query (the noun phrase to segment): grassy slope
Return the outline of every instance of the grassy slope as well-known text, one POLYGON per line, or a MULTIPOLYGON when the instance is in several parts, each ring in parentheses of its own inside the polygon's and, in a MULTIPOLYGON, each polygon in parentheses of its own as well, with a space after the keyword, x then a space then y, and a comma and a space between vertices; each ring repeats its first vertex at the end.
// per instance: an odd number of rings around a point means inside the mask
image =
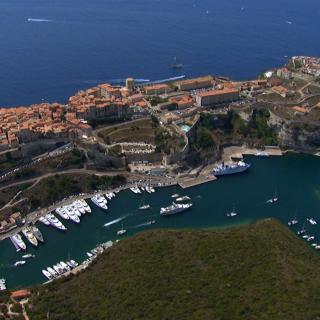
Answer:
POLYGON ((122 241, 102 256, 86 271, 72 278, 62 280, 41 288, 36 288, 30 313, 32 320, 45 319, 50 309, 50 319, 84 319, 88 320, 125 319, 260 319, 320 319, 320 258, 290 231, 272 219, 248 226, 215 231, 154 231, 141 234, 133 238, 122 241))

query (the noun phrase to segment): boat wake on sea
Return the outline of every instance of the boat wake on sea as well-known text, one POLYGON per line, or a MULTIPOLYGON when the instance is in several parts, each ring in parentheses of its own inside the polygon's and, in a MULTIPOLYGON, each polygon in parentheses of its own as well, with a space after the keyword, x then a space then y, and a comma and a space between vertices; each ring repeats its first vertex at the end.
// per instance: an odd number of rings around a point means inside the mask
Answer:
POLYGON ((127 217, 127 215, 122 217, 121 217, 117 219, 111 221, 104 224, 104 227, 108 227, 109 226, 117 223, 123 220, 127 217))
POLYGON ((136 229, 142 227, 148 226, 153 224, 157 221, 153 220, 152 220, 139 224, 132 226, 126 228, 128 229, 136 229))
POLYGON ((183 75, 180 75, 182 76, 178 76, 164 79, 160 80, 151 81, 150 84, 158 84, 166 82, 179 80, 181 79, 183 79, 187 76, 183 75))
MULTIPOLYGON (((124 84, 126 81, 126 79, 110 79, 106 81, 97 81, 97 83, 101 82, 105 82, 109 83, 113 85, 117 85, 124 84)), ((135 83, 149 83, 150 81, 150 79, 134 79, 135 83)))
POLYGON ((48 23, 50 22, 54 22, 53 20, 47 19, 32 18, 28 18, 27 21, 28 22, 44 22, 48 23))

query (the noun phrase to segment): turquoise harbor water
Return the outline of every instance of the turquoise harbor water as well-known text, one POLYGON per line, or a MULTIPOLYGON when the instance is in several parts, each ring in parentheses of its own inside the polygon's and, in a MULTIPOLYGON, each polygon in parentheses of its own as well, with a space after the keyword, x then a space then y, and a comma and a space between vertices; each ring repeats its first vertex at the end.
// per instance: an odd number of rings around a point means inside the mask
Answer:
MULTIPOLYGON (((93 213, 83 216, 80 226, 70 222, 64 222, 68 229, 65 233, 38 223, 45 238, 45 243, 34 249, 29 243, 27 252, 35 254, 36 258, 29 260, 27 264, 18 268, 13 267, 13 263, 21 258, 24 253, 17 253, 9 239, 0 242, 0 277, 6 277, 9 288, 42 282, 46 280, 41 272, 43 268, 54 264, 69 257, 81 261, 86 258, 86 252, 94 247, 99 243, 116 239, 116 231, 121 228, 121 222, 105 227, 104 224, 124 216, 123 225, 128 231, 127 235, 132 235, 145 230, 161 228, 216 228, 249 223, 268 217, 275 217, 286 223, 295 216, 301 221, 313 216, 320 224, 320 158, 314 156, 289 154, 282 157, 266 158, 247 157, 246 160, 252 163, 250 171, 244 174, 225 177, 211 183, 188 189, 184 191, 179 188, 158 188, 154 194, 135 195, 128 190, 118 194, 116 198, 109 202, 109 208, 107 212, 100 210, 90 203, 93 213), (182 195, 189 195, 192 199, 194 206, 192 210, 172 217, 159 217, 159 207, 171 204, 171 195, 176 192, 182 195), (144 212, 137 210, 143 200, 152 206, 152 210, 144 212), (226 217, 226 213, 232 209, 233 204, 240 215, 233 219, 226 217), (269 205, 264 202, 273 196, 276 190, 280 200, 275 204, 269 205), (146 226, 142 225, 149 220, 156 220, 156 224, 146 226)), ((306 222, 308 234, 316 236, 315 242, 320 242, 320 225, 313 226, 306 222)), ((302 222, 295 230, 302 226, 302 222)))

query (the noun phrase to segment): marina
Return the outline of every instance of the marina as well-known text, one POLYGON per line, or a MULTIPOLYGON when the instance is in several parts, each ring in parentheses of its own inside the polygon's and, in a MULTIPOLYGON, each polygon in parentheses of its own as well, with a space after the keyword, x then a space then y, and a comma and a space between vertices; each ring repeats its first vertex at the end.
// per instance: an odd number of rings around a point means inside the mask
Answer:
POLYGON ((62 261, 66 263, 72 259, 80 264, 88 258, 87 252, 92 254, 91 250, 101 243, 129 237, 141 231, 165 228, 221 228, 251 223, 257 220, 272 217, 279 219, 312 248, 320 250, 320 228, 316 223, 320 221, 320 185, 319 158, 307 155, 288 154, 282 157, 272 157, 268 158, 249 156, 244 159, 253 165, 246 173, 222 177, 213 183, 204 184, 185 190, 178 187, 155 188, 155 193, 141 191, 141 195, 136 195, 129 189, 120 192, 109 198, 103 193, 108 205, 108 211, 94 204, 90 199, 85 200, 92 213, 81 213, 72 200, 68 206, 68 215, 79 217, 80 222, 76 223, 70 219, 64 219, 57 214, 54 209, 50 215, 35 224, 43 236, 44 243, 38 240, 38 246, 33 246, 21 232, 0 242, 0 278, 6 279, 6 286, 10 288, 44 282, 48 280, 42 270, 58 272, 52 268, 62 261), (193 209, 166 217, 161 217, 160 208, 170 206, 173 201, 179 203, 191 203, 193 209), (271 195, 274 199, 275 188, 280 200, 271 205, 265 202, 271 195), (139 210, 142 200, 151 206, 148 210, 139 210), (23 260, 27 262, 15 268, 15 263, 23 260), (237 215, 229 218, 226 214, 235 211, 237 215), (65 230, 59 228, 63 223, 65 230), (230 210, 235 203, 236 209, 230 210), (121 234, 116 234, 122 230, 126 230, 121 234), (185 200, 178 202, 178 198, 185 200), (304 199, 303 203, 298 199, 304 199))

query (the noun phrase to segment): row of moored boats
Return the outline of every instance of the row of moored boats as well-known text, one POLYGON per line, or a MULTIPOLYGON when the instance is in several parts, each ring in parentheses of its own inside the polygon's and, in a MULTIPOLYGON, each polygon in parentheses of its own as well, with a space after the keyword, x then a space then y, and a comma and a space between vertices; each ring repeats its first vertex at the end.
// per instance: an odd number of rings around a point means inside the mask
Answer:
MULTIPOLYGON (((21 231, 26 240, 32 244, 34 246, 38 246, 39 242, 44 242, 44 239, 42 234, 38 227, 34 226, 36 225, 30 225, 32 226, 27 226, 22 229, 21 231)), ((26 244, 22 237, 19 233, 16 234, 11 236, 10 239, 17 251, 24 250, 26 250, 26 244)))
POLYGON ((6 279, 4 278, 0 278, 0 291, 2 291, 6 290, 6 279))
POLYGON ((88 258, 85 260, 79 265, 79 263, 72 259, 67 261, 61 261, 52 266, 50 266, 42 270, 42 274, 49 280, 52 280, 68 273, 75 268, 78 267, 86 268, 98 255, 102 253, 113 245, 113 241, 108 241, 108 242, 100 244, 95 248, 87 252, 86 254, 88 258))
MULTIPOLYGON (((320 244, 317 243, 313 240, 315 240, 315 236, 308 234, 310 233, 306 230, 305 223, 304 221, 302 228, 297 231, 297 235, 301 236, 302 238, 303 239, 310 243, 312 247, 313 247, 317 250, 320 250, 320 244)), ((288 226, 293 227, 299 224, 299 222, 297 218, 296 217, 294 218, 288 222, 288 226)), ((317 221, 313 218, 307 218, 306 221, 307 222, 311 225, 313 226, 317 225, 317 221)))
POLYGON ((140 186, 140 187, 136 185, 136 186, 131 187, 130 189, 133 193, 137 194, 141 194, 143 190, 144 191, 145 191, 149 193, 150 194, 155 192, 155 191, 154 187, 153 187, 149 185, 144 186, 140 186))
POLYGON ((72 269, 76 268, 79 264, 74 260, 71 260, 64 262, 65 261, 61 261, 52 266, 42 270, 42 274, 49 280, 53 280, 55 278, 59 277, 59 276, 71 271, 72 269))

